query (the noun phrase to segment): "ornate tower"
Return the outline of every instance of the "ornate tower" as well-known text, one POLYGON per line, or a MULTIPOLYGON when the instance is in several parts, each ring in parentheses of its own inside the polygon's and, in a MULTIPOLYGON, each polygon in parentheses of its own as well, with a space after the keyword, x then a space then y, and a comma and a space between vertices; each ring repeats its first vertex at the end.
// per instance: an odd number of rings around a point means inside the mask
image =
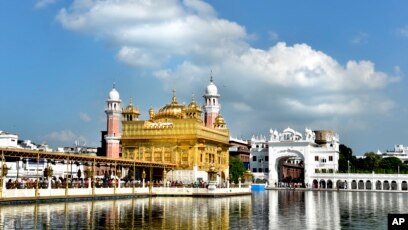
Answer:
POLYGON ((107 102, 107 107, 105 111, 107 115, 107 133, 105 137, 106 143, 106 156, 112 158, 119 158, 120 152, 120 141, 121 135, 120 131, 121 115, 121 102, 120 97, 118 92, 115 88, 115 83, 112 89, 109 94, 107 102))
POLYGON ((214 128, 215 120, 217 117, 219 113, 220 109, 219 99, 220 95, 219 96, 218 91, 216 86, 213 82, 213 79, 211 74, 210 82, 205 91, 204 97, 205 101, 204 110, 204 124, 205 126, 210 128, 214 128))

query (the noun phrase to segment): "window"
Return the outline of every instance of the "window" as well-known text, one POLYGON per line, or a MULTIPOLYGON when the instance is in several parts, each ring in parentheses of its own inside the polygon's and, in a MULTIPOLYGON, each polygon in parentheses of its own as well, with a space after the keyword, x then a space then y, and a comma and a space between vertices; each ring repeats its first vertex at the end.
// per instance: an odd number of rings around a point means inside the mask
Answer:
POLYGON ((315 169, 315 173, 319 173, 321 171, 319 169, 315 169))
POLYGON ((258 172, 262 172, 263 171, 262 168, 258 168, 258 172))
POLYGON ((253 172, 257 172, 257 168, 253 168, 253 170, 252 168, 253 172))
POLYGON ((256 156, 252 156, 254 157, 252 158, 255 163, 257 161, 257 157, 256 156))
POLYGON ((328 171, 329 173, 333 173, 333 169, 328 169, 328 171))
POLYGON ((265 161, 269 161, 269 157, 267 156, 265 156, 265 161))
POLYGON ((319 161, 319 156, 315 156, 315 161, 319 161))
POLYGON ((333 156, 329 156, 329 161, 333 161, 333 156))
POLYGON ((269 169, 267 168, 265 168, 265 172, 269 172, 269 169))

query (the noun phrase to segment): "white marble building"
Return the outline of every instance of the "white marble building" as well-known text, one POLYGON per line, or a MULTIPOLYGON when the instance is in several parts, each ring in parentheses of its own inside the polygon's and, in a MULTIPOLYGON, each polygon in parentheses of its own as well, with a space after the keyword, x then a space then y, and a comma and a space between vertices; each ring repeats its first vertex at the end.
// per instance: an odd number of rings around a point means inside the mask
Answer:
POLYGON ((288 128, 280 132, 271 129, 269 139, 262 137, 254 137, 250 140, 252 145, 251 152, 251 158, 250 167, 255 179, 260 178, 267 177, 269 186, 275 187, 281 179, 281 167, 284 162, 303 162, 304 168, 304 183, 308 185, 312 183, 310 176, 316 173, 332 173, 338 171, 339 147, 339 138, 337 134, 327 130, 321 130, 313 131, 307 128, 303 134, 290 128, 288 128), (259 173, 259 169, 264 170, 259 173))

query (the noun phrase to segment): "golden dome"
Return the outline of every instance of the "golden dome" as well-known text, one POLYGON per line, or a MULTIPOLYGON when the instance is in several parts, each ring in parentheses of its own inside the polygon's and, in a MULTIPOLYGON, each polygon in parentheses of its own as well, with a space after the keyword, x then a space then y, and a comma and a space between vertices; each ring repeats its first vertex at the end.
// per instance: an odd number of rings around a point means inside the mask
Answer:
POLYGON ((215 124, 225 124, 225 121, 222 115, 220 114, 216 117, 215 122, 215 124))
POLYGON ((192 100, 188 106, 189 111, 190 110, 199 111, 201 112, 201 108, 200 106, 195 100, 194 93, 192 96, 192 100))
POLYGON ((125 108, 123 112, 126 113, 140 114, 139 110, 133 106, 132 99, 131 97, 130 100, 129 105, 125 108))
POLYGON ((179 104, 177 101, 176 95, 175 94, 175 90, 173 90, 173 95, 171 103, 166 105, 160 109, 159 110, 157 115, 155 115, 155 118, 165 117, 168 116, 177 117, 181 117, 182 115, 183 110, 185 109, 185 105, 179 104))

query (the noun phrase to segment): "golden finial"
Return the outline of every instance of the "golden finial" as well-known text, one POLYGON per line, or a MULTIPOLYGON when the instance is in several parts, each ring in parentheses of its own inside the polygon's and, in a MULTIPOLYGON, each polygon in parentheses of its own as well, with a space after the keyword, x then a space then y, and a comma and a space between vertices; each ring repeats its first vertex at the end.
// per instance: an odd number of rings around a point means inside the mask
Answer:
POLYGON ((131 96, 130 99, 129 105, 133 106, 133 101, 131 96))
POLYGON ((173 91, 172 103, 177 103, 176 92, 176 91, 174 88, 173 91))
POLYGON ((195 102, 195 95, 196 94, 192 93, 192 102, 195 102))

